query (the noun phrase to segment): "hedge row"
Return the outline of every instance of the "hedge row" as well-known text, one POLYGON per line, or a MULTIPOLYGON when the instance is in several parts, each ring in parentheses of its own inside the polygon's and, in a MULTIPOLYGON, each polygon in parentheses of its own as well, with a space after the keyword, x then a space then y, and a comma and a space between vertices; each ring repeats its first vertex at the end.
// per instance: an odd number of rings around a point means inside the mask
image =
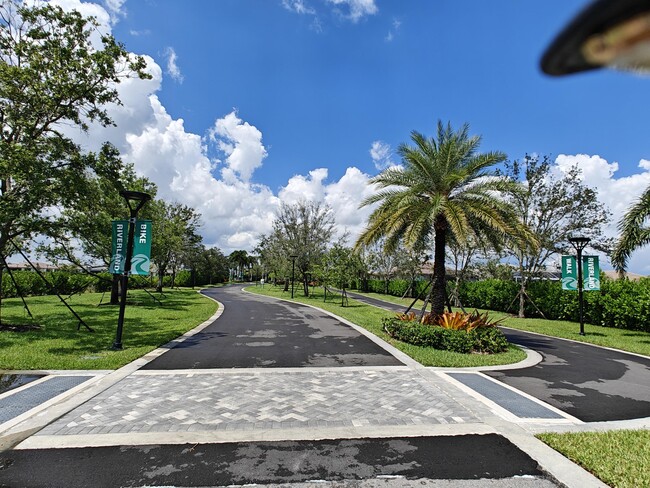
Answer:
MULTIPOLYGON (((584 318, 585 322, 597 325, 650 332, 650 277, 636 281, 607 279, 603 276, 601 280, 601 291, 584 292, 584 318)), ((463 283, 459 293, 461 301, 466 308, 479 308, 516 313, 519 307, 519 299, 515 300, 519 290, 519 284, 511 281, 497 280, 480 281, 463 283)), ((528 284, 527 291, 530 298, 548 319, 557 319, 579 321, 578 292, 562 291, 560 281, 533 281, 528 284)), ((529 317, 540 316, 530 301, 526 301, 525 314, 529 317)))
MULTIPOLYGON (((108 273, 100 273, 98 277, 76 272, 64 271, 56 271, 43 273, 47 282, 53 286, 48 286, 35 271, 13 271, 13 275, 23 296, 36 296, 53 294, 52 288, 61 295, 68 295, 87 291, 92 292, 109 292, 112 285, 112 275, 108 273)), ((207 284, 206 280, 199 280, 197 275, 193 280, 191 271, 182 270, 176 274, 175 285, 180 287, 201 286, 207 284)), ((129 280, 129 288, 151 288, 157 286, 157 276, 131 276, 129 280)), ((14 298, 19 296, 17 288, 6 270, 2 273, 2 298, 14 298)), ((171 287, 171 276, 166 275, 163 280, 163 287, 171 287)))
MULTIPOLYGON (((383 280, 367 280, 367 290, 364 291, 385 294, 401 297, 405 295, 409 288, 411 282, 407 280, 389 280, 388 283, 383 280)), ((417 281, 411 289, 408 295, 409 297, 413 298, 419 295, 427 285, 428 281, 424 280, 417 281)))

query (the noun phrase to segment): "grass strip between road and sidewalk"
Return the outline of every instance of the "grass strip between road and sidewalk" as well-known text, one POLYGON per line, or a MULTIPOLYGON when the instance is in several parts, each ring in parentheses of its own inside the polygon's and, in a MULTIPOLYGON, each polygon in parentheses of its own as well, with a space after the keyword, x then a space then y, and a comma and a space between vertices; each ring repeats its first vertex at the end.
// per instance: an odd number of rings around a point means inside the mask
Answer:
MULTIPOLYGON (((472 367, 511 364, 525 359, 526 355, 521 349, 512 345, 507 352, 492 355, 478 354, 464 354, 438 350, 427 347, 415 346, 392 339, 382 328, 382 318, 395 316, 393 312, 387 311, 350 299, 347 306, 341 306, 340 296, 329 295, 325 302, 322 288, 310 289, 311 297, 304 297, 300 290, 294 293, 293 301, 319 307, 366 329, 408 355, 415 360, 426 366, 451 367, 472 367)), ((264 295, 291 300, 291 292, 286 292, 280 287, 269 285, 262 287, 258 285, 247 287, 248 291, 264 295)))
POLYGON ((602 432, 546 433, 535 436, 571 460, 584 468, 599 478, 608 485, 619 488, 627 488, 650 487, 650 430, 619 430, 602 432))
POLYGON ((119 305, 99 305, 102 293, 87 293, 70 297, 68 302, 76 312, 95 332, 91 332, 82 327, 77 331, 78 321, 60 301, 56 296, 27 297, 26 301, 34 317, 34 321, 27 316, 20 299, 3 299, 2 304, 2 324, 5 329, 0 332, 0 370, 78 369, 116 369, 136 359, 192 329, 214 315, 218 307, 217 303, 190 289, 166 289, 163 295, 155 294, 162 304, 157 303, 142 290, 129 290, 122 338, 123 350, 111 350, 116 333, 119 305), (41 329, 20 331, 6 330, 8 324, 39 324, 41 329))
MULTIPOLYGON (((499 325, 519 330, 538 333, 554 337, 569 339, 592 344, 650 356, 650 333, 623 329, 586 324, 584 337, 579 334, 579 324, 574 322, 559 320, 549 320, 537 318, 520 318, 501 312, 489 311, 491 317, 495 319, 504 319, 499 325)), ((403 299, 393 296, 374 293, 359 293, 366 296, 402 305, 406 308, 412 303, 414 299, 407 298, 403 299)), ((418 300, 413 310, 419 310, 423 302, 418 300)), ((474 309, 467 309, 468 312, 474 309)), ((482 312, 487 310, 478 310, 482 312)))

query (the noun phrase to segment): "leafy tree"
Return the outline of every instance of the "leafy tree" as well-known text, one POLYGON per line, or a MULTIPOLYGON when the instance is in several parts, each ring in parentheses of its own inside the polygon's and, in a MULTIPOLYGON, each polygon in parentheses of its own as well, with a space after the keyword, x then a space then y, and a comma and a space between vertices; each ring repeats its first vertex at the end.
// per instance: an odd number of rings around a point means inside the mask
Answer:
POLYGON ((380 279, 384 282, 384 293, 388 295, 389 282, 397 273, 397 266, 399 250, 397 248, 393 249, 388 249, 385 245, 385 240, 381 239, 367 247, 365 255, 366 262, 371 273, 378 275, 380 279))
POLYGON ((200 256, 197 268, 201 281, 210 284, 221 282, 225 282, 228 278, 228 273, 229 269, 228 264, 228 260, 219 248, 211 248, 209 249, 204 249, 200 256))
POLYGON ((650 216, 650 187, 648 187, 641 196, 628 210, 622 219, 618 222, 618 228, 620 235, 612 253, 611 258, 612 264, 619 273, 624 273, 626 269, 628 259, 634 251, 650 243, 650 229, 647 223, 650 216))
POLYGON ((346 288, 349 288, 351 283, 358 275, 359 271, 362 267, 361 261, 357 253, 352 249, 346 246, 341 242, 337 242, 332 245, 323 256, 322 262, 320 268, 320 274, 324 286, 331 285, 342 290, 341 297, 341 306, 347 305, 347 297, 346 288))
POLYGON ((290 267, 293 263, 289 257, 293 255, 297 256, 295 260, 295 269, 302 282, 305 296, 309 296, 309 276, 321 261, 334 230, 334 220, 330 208, 315 202, 300 202, 294 205, 282 204, 273 223, 273 231, 266 239, 266 249, 272 249, 276 256, 282 255, 288 262, 290 267))
MULTIPOLYGON (((275 238, 273 233, 269 235, 262 235, 256 248, 255 252, 259 255, 261 264, 265 269, 269 278, 275 282, 278 278, 285 278, 289 276, 291 271, 291 261, 288 257, 283 248, 283 244, 279 239, 275 238)), ((288 288, 288 281, 285 279, 285 292, 288 288)))
POLYGON ((446 245, 451 235, 458 243, 464 243, 471 237, 492 240, 497 247, 496 239, 509 234, 522 239, 529 235, 518 219, 511 204, 500 196, 500 192, 515 191, 516 185, 508 179, 495 176, 488 168, 504 160, 506 156, 501 152, 477 153, 481 137, 469 135, 469 127, 466 123, 460 130, 454 132, 450 124, 444 125, 439 120, 436 137, 428 138, 417 132, 412 132, 413 145, 401 144, 398 151, 402 159, 402 168, 389 168, 369 181, 381 190, 364 200, 362 206, 380 204, 371 215, 367 226, 357 241, 357 245, 370 245, 385 236, 388 250, 394 249, 401 239, 408 248, 424 248, 426 242, 434 242, 434 270, 430 295, 433 314, 443 314, 446 298, 446 277, 445 273, 446 245))
POLYGON ((245 271, 252 265, 254 260, 252 256, 250 256, 246 250, 235 250, 230 254, 228 258, 231 264, 235 266, 235 278, 242 280, 245 278, 245 271))
POLYGON ((506 162, 504 168, 505 175, 521 182, 522 190, 511 194, 511 201, 520 219, 534 234, 537 241, 535 245, 517 242, 509 246, 510 254, 516 259, 521 277, 519 316, 524 317, 526 290, 528 281, 545 269, 545 264, 551 256, 572 251, 567 239, 576 233, 591 238, 590 247, 607 252, 612 243, 603 236, 603 226, 609 221, 610 213, 606 206, 598 201, 596 192, 581 181, 579 169, 575 166, 562 176, 558 176, 552 173, 550 159, 546 155, 541 159, 537 156, 526 155, 523 161, 506 162))
POLYGON ((106 126, 112 123, 105 107, 119 102, 116 86, 124 77, 135 76, 146 78, 144 58, 131 56, 112 36, 102 35, 98 47, 91 44, 90 36, 97 33, 98 24, 93 18, 85 18, 77 11, 67 12, 49 3, 23 3, 16 0, 2 0, 0 7, 0 257, 11 255, 10 241, 18 239, 28 240, 39 234, 47 235, 62 225, 57 212, 44 210, 54 208, 74 208, 85 198, 95 174, 117 180, 121 162, 115 156, 115 149, 106 143, 99 154, 84 153, 79 146, 63 134, 62 127, 72 125, 86 131, 91 121, 106 126))
POLYGON ((152 226, 152 246, 151 259, 156 265, 158 276, 157 290, 162 292, 163 284, 163 279, 168 270, 172 270, 172 287, 173 285, 176 271, 183 261, 183 257, 187 255, 187 252, 199 244, 201 240, 198 230, 200 226, 200 215, 194 208, 178 203, 170 203, 160 200, 149 203, 152 218, 156 224, 152 226))

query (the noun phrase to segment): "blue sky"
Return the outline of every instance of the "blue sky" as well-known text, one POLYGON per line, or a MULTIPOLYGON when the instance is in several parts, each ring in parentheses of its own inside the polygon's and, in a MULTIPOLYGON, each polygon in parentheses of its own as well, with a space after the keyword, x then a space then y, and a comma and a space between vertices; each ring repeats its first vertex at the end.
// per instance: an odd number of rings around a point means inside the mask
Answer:
MULTIPOLYGON (((61 4, 96 14, 128 50, 147 57, 154 80, 121 86, 125 106, 115 112, 119 127, 112 131, 91 131, 90 139, 110 138, 139 171, 158 183, 162 195, 195 206, 203 214, 205 242, 228 251, 239 248, 251 250, 259 234, 270 230, 270 221, 280 201, 292 202, 301 197, 324 201, 334 208, 339 225, 353 236, 361 229, 369 211, 355 208, 368 191, 366 180, 388 164, 399 162, 393 151, 415 130, 432 135, 438 118, 457 127, 468 122, 472 133, 483 135, 482 150, 502 150, 515 160, 528 153, 549 154, 556 162, 559 170, 579 163, 586 183, 598 189, 602 200, 611 207, 615 221, 650 182, 650 139, 647 135, 650 80, 638 76, 602 71, 562 78, 548 78, 539 70, 539 59, 552 38, 587 2, 583 0, 400 0, 110 0, 94 5, 73 0, 56 0, 61 4)), ((635 271, 650 272, 641 253, 631 261, 635 271)))

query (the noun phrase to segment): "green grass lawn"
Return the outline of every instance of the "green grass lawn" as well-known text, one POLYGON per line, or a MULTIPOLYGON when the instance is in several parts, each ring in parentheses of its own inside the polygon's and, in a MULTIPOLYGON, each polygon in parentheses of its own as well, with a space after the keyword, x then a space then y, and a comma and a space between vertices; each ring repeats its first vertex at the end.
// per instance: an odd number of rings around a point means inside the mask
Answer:
MULTIPOLYGON (((622 350, 650 356, 650 333, 585 324, 585 336, 579 335, 579 324, 567 321, 532 318, 521 319, 505 313, 491 311, 490 316, 496 319, 504 318, 500 325, 524 331, 534 332, 560 338, 564 338, 622 350)), ((373 293, 364 293, 363 295, 403 305, 407 307, 412 303, 413 299, 402 299, 398 297, 373 293)), ((418 301, 414 309, 418 310, 422 305, 422 301, 418 301)))
POLYGON ((627 488, 650 487, 650 430, 622 430, 620 431, 567 433, 561 434, 552 433, 538 434, 537 437, 559 452, 595 475, 608 485, 618 488, 627 488))
POLYGON ((211 317, 217 311, 217 303, 189 289, 166 290, 161 298, 162 306, 157 304, 141 290, 129 291, 129 299, 127 303, 122 340, 124 350, 114 352, 110 349, 115 337, 119 306, 99 305, 102 294, 92 293, 72 296, 68 302, 72 307, 95 332, 90 332, 83 327, 77 331, 77 320, 59 300, 56 296, 28 297, 27 302, 35 321, 29 319, 19 299, 5 299, 2 303, 2 324, 40 324, 42 329, 22 332, 0 330, 0 369, 9 370, 58 369, 114 369, 122 366, 179 336, 211 317))
MULTIPOLYGON (((394 346, 425 366, 454 367, 464 367, 509 364, 523 360, 526 356, 524 352, 515 346, 511 346, 507 352, 494 355, 464 354, 442 351, 431 348, 416 346, 394 340, 383 331, 381 323, 383 317, 392 317, 394 313, 387 311, 350 299, 348 306, 342 308, 340 297, 333 297, 325 303, 323 299, 323 290, 319 288, 313 288, 313 296, 305 298, 300 290, 294 293, 294 301, 316 306, 335 314, 349 321, 366 329, 394 346)), ((247 287, 247 291, 286 299, 290 299, 290 292, 283 292, 281 287, 275 287, 268 285, 263 288, 256 286, 247 287)))

